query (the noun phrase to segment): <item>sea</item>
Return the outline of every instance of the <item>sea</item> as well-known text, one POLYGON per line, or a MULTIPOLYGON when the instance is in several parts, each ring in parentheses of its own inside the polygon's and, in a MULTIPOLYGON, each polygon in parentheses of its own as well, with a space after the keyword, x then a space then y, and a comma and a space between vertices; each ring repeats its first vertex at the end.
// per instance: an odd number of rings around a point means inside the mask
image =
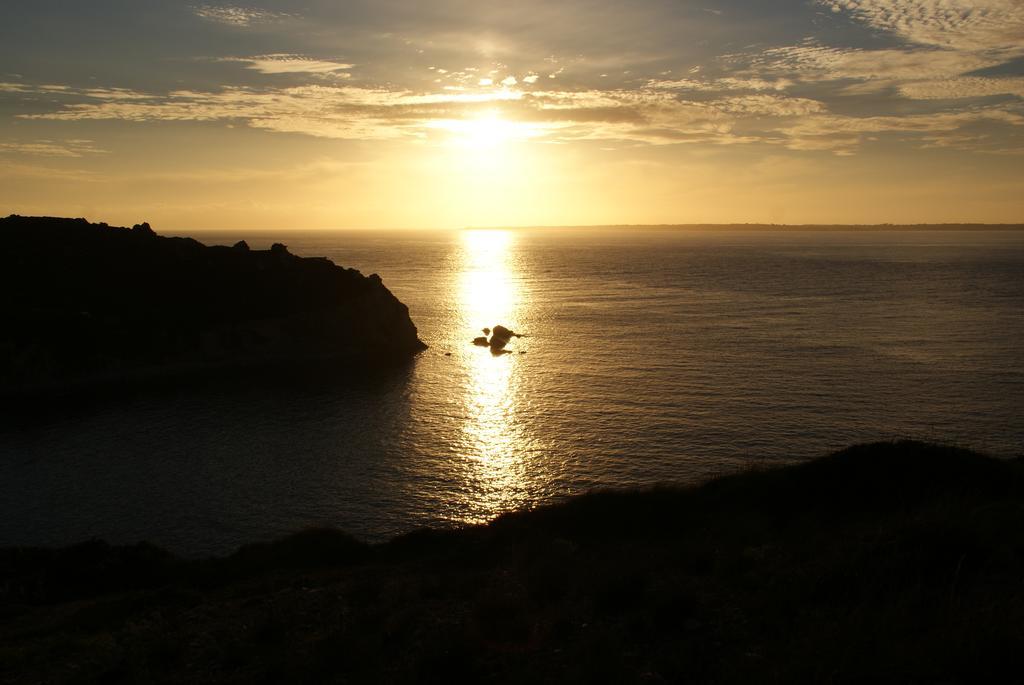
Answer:
POLYGON ((295 255, 327 256, 337 264, 376 274, 407 307, 428 349, 402 367, 319 384, 206 388, 146 394, 62 409, 40 418, 0 421, 0 546, 72 544, 95 538, 122 545, 145 540, 185 556, 219 555, 312 526, 335 526, 371 543, 422 527, 464 526, 596 489, 699 483, 724 474, 809 459, 856 443, 909 438, 965 446, 1006 458, 1024 455, 1024 232, 1001 230, 773 230, 616 227, 601 229, 492 229, 433 231, 210 232, 191 234, 206 244, 230 244, 243 238, 255 249, 283 241, 295 255), (499 323, 519 333, 500 356, 471 342, 499 323))

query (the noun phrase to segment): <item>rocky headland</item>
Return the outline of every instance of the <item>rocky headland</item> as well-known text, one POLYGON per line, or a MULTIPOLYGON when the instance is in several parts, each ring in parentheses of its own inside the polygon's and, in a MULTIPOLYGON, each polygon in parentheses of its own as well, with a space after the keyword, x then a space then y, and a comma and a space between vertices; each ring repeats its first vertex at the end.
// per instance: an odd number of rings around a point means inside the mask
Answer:
POLYGON ((43 393, 114 383, 158 381, 251 369, 400 363, 424 348, 406 307, 386 288, 379 277, 336 265, 325 258, 305 258, 290 254, 284 245, 276 244, 269 250, 251 250, 243 241, 231 246, 207 246, 192 238, 160 237, 145 223, 125 229, 76 219, 11 216, 0 220, 3 267, 0 271, 0 303, 5 321, 0 333, 0 396, 43 393))

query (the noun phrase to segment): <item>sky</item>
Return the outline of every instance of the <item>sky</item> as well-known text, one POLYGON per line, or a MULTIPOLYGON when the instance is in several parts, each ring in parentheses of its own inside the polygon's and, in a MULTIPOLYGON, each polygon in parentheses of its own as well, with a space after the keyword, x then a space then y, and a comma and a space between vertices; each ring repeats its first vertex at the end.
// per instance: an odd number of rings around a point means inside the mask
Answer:
POLYGON ((120 225, 149 220, 157 230, 430 227, 694 223, 839 223, 1024 222, 1024 0, 472 0, 283 0, 222 5, 163 0, 8 0, 0 11, 0 214, 79 216, 120 225))

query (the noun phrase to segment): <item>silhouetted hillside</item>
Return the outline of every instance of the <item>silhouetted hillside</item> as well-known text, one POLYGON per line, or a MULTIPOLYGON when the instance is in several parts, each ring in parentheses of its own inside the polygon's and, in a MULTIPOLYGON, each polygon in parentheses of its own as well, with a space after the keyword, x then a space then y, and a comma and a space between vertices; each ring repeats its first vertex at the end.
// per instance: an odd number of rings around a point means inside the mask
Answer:
POLYGON ((489 525, 454 531, 421 531, 372 547, 335 531, 311 530, 271 544, 252 545, 225 559, 184 562, 148 545, 117 548, 95 542, 63 550, 0 550, 0 682, 390 682, 887 683, 972 683, 1017 681, 1024 666, 1024 473, 1020 462, 999 461, 965 450, 902 441, 855 447, 803 465, 731 476, 695 488, 589 494, 537 510, 504 516, 489 525))
POLYGON ((249 250, 243 241, 233 247, 204 245, 193 239, 159 237, 144 223, 129 229, 89 223, 85 220, 12 216, 0 221, 3 268, 0 272, 0 302, 5 320, 0 339, 0 394, 68 387, 73 384, 141 379, 216 369, 302 362, 391 361, 407 358, 423 348, 407 310, 374 275, 366 277, 355 270, 338 267, 325 258, 299 258, 279 244, 266 251, 249 250))

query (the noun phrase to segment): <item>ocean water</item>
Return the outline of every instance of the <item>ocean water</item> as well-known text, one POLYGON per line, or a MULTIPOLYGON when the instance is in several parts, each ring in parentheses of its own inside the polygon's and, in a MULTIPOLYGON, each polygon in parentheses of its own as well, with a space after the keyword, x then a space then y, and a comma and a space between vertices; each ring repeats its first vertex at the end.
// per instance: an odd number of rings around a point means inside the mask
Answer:
POLYGON ((707 231, 627 228, 618 230, 553 229, 422 232, 208 233, 194 236, 211 245, 245 238, 255 249, 282 240, 294 254, 328 256, 337 263, 379 275, 409 309, 429 349, 404 368, 354 379, 343 387, 179 392, 61 412, 48 420, 0 426, 0 544, 67 544, 95 537, 122 544, 146 539, 186 555, 216 554, 313 525, 337 526, 372 541, 419 527, 483 522, 501 513, 596 488, 694 482, 751 465, 802 460, 857 442, 907 437, 962 444, 1005 457, 1024 454, 1024 233, 990 231, 813 232, 707 231), (499 323, 523 333, 501 357, 469 343, 483 328, 499 323))

